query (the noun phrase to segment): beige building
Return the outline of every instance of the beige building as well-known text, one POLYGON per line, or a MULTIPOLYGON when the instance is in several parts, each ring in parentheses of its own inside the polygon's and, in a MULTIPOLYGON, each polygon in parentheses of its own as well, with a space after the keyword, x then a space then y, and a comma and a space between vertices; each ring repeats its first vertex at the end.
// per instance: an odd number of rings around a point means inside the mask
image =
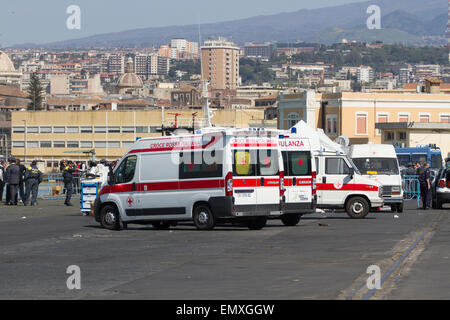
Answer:
POLYGON ((235 90, 239 85, 239 48, 234 43, 229 42, 222 38, 217 39, 219 40, 211 40, 205 41, 204 46, 201 47, 202 71, 202 78, 210 83, 210 87, 214 89, 224 90, 227 89, 235 90))
MULTIPOLYGON (((83 151, 95 150, 97 159, 115 160, 122 157, 136 140, 140 138, 163 135, 158 131, 164 123, 164 126, 174 126, 176 120, 178 126, 192 126, 193 121, 198 125, 204 117, 200 110, 194 121, 192 111, 177 110, 179 116, 175 119, 174 110, 149 110, 147 111, 58 111, 36 112, 12 112, 12 145, 11 154, 17 158, 24 159, 28 162, 35 159, 41 161, 46 171, 57 170, 60 159, 71 159, 75 161, 86 161, 90 158, 90 154, 82 154, 83 151)), ((261 127, 264 122, 264 110, 248 109, 244 110, 214 110, 211 121, 214 126, 225 126, 241 128, 247 128, 251 126, 261 127)))

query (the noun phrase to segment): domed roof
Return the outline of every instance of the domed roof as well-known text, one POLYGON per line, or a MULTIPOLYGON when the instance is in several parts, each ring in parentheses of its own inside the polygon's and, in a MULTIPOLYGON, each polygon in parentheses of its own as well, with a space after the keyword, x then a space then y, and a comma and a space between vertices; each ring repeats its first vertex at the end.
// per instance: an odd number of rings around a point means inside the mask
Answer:
POLYGON ((143 82, 141 78, 134 73, 134 71, 133 62, 131 58, 129 58, 127 64, 127 68, 126 73, 121 76, 120 77, 118 82, 117 87, 122 88, 139 88, 143 87, 143 82))
POLYGON ((7 54, 2 51, 0 51, 0 72, 14 72, 16 71, 12 62, 8 56, 7 54))

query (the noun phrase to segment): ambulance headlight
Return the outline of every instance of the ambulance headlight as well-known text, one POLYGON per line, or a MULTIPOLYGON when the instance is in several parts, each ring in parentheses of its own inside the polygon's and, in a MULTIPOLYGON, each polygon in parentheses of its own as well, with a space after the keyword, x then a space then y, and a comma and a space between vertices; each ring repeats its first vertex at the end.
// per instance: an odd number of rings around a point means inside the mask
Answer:
POLYGON ((383 188, 381 185, 379 188, 379 197, 382 198, 383 194, 383 188))

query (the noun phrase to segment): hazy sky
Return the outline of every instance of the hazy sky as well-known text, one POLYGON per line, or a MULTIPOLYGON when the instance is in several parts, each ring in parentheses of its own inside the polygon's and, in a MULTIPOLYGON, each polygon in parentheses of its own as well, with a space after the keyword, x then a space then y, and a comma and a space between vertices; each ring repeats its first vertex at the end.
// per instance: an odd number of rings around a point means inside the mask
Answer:
POLYGON ((0 47, 24 43, 45 43, 82 37, 96 34, 148 27, 192 24, 214 22, 263 15, 295 11, 301 9, 310 9, 354 2, 361 2, 361 0, 223 0, 82 0, 16 0, 12 1, 0 0, 0 47), (69 16, 66 12, 69 5, 78 5, 81 9, 81 30, 69 30, 66 26, 66 21, 69 16))

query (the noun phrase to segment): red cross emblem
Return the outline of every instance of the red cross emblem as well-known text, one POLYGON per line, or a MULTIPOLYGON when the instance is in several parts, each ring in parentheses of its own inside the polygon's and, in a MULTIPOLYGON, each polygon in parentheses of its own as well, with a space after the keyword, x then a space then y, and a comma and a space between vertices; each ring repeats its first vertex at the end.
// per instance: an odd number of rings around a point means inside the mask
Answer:
POLYGON ((303 164, 303 160, 302 159, 298 159, 297 164, 298 162, 298 164, 300 168, 303 164))
POLYGON ((132 207, 134 201, 132 197, 129 197, 127 200, 127 202, 130 208, 131 207, 132 207))

